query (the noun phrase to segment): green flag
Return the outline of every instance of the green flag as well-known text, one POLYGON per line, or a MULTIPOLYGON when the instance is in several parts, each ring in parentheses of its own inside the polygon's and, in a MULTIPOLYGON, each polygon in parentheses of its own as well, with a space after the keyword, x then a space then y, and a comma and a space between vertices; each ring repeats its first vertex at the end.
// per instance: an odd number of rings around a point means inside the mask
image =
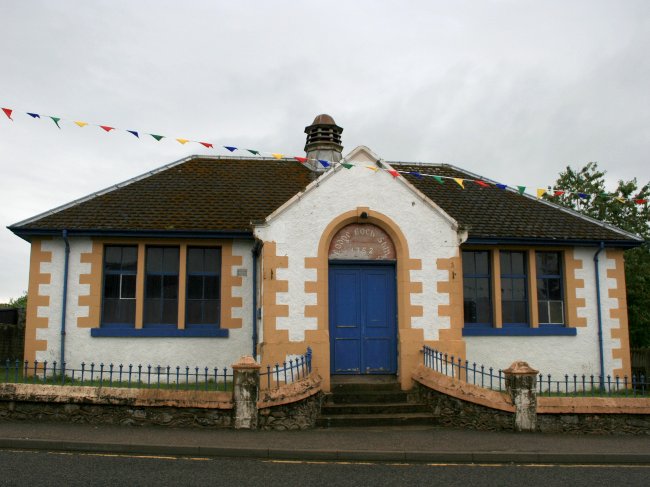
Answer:
POLYGON ((56 125, 60 130, 61 128, 58 122, 62 119, 60 117, 56 117, 50 116, 49 118, 53 119, 52 120, 56 125))
POLYGON ((161 135, 150 134, 152 137, 158 141, 159 141, 163 138, 165 137, 161 135))
POLYGON ((519 194, 522 195, 523 195, 526 189, 526 187, 524 186, 517 186, 519 194))

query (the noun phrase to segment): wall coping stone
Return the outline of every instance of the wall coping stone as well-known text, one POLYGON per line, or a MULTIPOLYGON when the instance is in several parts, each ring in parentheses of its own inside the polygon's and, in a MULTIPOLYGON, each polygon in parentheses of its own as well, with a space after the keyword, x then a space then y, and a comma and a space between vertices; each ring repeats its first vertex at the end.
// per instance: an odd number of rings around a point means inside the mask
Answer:
POLYGON ((293 403, 297 402, 317 394, 321 391, 322 378, 316 372, 312 372, 308 377, 292 383, 283 385, 277 389, 260 391, 262 398, 258 402, 258 409, 261 409, 293 403))

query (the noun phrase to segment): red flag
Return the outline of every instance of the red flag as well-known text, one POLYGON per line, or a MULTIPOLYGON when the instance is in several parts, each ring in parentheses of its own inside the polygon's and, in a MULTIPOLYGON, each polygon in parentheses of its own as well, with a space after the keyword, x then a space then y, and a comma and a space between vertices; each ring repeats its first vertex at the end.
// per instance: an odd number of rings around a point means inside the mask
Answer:
POLYGON ((114 127, 100 125, 100 126, 104 131, 109 132, 112 130, 114 130, 114 127))
POLYGON ((213 148, 213 144, 212 143, 202 142, 198 142, 202 145, 207 148, 213 148))
POLYGON ((566 191, 561 190, 558 190, 554 191, 554 196, 561 196, 566 193, 564 192, 566 191))
POLYGON ((648 200, 646 199, 636 199, 633 201, 637 204, 644 204, 648 202, 648 200))
POLYGON ((309 160, 308 159, 304 157, 300 157, 296 156, 294 158, 299 162, 304 164, 305 163, 309 160))
POLYGON ((12 117, 11 117, 13 110, 8 108, 2 108, 2 110, 9 119, 13 121, 12 117))
POLYGON ((482 187, 488 187, 491 186, 487 183, 483 181, 477 180, 473 181, 478 185, 482 187))
POLYGON ((394 169, 391 169, 387 171, 394 177, 392 178, 397 178, 399 175, 398 171, 394 169))

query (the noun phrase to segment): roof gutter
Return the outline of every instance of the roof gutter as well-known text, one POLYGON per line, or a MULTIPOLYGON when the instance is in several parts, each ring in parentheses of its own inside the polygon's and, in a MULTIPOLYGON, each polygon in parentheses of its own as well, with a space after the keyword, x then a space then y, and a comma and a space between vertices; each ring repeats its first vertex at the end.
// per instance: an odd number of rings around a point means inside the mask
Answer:
MULTIPOLYGON (((152 238, 185 238, 208 239, 212 238, 231 239, 241 239, 250 240, 254 239, 252 230, 197 231, 185 230, 117 230, 95 229, 84 229, 74 230, 66 229, 67 234, 71 236, 88 237, 129 237, 152 238)), ((25 229, 13 226, 8 227, 8 229, 21 238, 28 241, 30 236, 54 236, 62 234, 60 229, 25 229)))
POLYGON ((575 246, 600 247, 602 245, 607 247, 624 248, 634 248, 643 245, 644 241, 640 238, 636 240, 629 239, 625 240, 611 240, 589 239, 556 239, 506 238, 501 238, 497 237, 493 238, 473 237, 469 237, 464 243, 464 245, 523 245, 546 246, 564 246, 568 245, 575 246))

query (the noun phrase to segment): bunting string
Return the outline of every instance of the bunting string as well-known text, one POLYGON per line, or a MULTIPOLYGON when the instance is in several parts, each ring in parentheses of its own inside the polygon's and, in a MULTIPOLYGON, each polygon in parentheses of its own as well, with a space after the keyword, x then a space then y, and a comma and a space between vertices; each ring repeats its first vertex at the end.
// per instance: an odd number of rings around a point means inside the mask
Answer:
MULTIPOLYGON (((123 129, 108 125, 92 123, 80 120, 75 120, 32 112, 18 112, 11 108, 0 107, 7 119, 11 122, 15 122, 16 113, 24 113, 32 119, 49 119, 58 129, 62 130, 62 123, 71 123, 80 128, 91 126, 97 127, 106 133, 118 131, 127 133, 140 140, 147 135, 158 143, 165 139, 173 140, 182 145, 190 144, 197 144, 207 149, 216 150, 221 147, 231 153, 237 151, 246 152, 254 156, 269 156, 277 160, 293 159, 303 164, 310 162, 320 165, 325 168, 340 166, 350 169, 356 166, 371 170, 375 172, 385 171, 395 178, 405 175, 413 176, 419 179, 426 178, 431 178, 441 185, 452 181, 463 190, 467 189, 466 183, 472 184, 484 189, 489 188, 514 191, 523 196, 529 187, 521 185, 510 185, 477 179, 461 178, 436 174, 423 173, 418 171, 402 171, 386 167, 381 161, 376 161, 375 165, 345 160, 338 162, 321 159, 314 159, 298 156, 288 156, 283 153, 244 148, 231 145, 221 145, 210 142, 180 137, 173 137, 132 129, 123 129)), ((552 197, 571 196, 587 202, 593 198, 613 200, 623 203, 630 202, 641 205, 648 203, 648 199, 638 196, 630 198, 611 193, 590 194, 566 190, 549 186, 545 188, 535 188, 537 200, 547 196, 552 197)))

